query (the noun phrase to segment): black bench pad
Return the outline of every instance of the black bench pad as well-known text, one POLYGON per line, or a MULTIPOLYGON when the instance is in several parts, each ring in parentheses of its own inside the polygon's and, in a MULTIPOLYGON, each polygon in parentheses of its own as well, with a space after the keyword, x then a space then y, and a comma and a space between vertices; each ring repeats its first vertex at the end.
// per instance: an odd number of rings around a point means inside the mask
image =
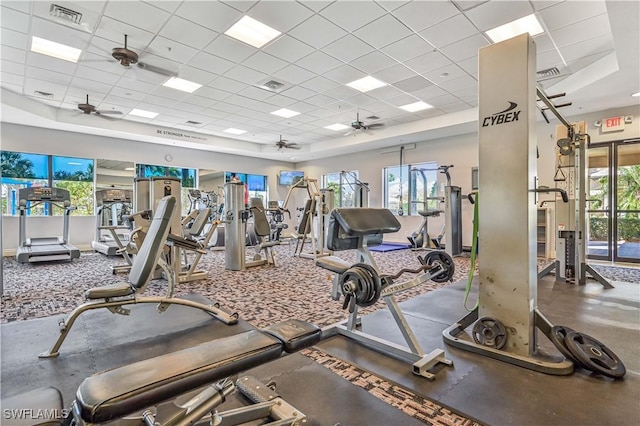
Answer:
POLYGON ((336 256, 327 256, 316 259, 316 265, 335 273, 339 274, 343 274, 345 272, 351 267, 350 263, 336 256))
POLYGON ((339 224, 343 232, 350 236, 361 236, 366 235, 390 233, 399 231, 401 225, 390 210, 378 208, 337 208, 332 211, 331 215, 339 224))
POLYGON ((322 332, 320 328, 307 322, 296 319, 290 319, 263 328, 262 331, 269 334, 282 342, 284 346, 284 350, 288 353, 292 353, 313 345, 319 342, 322 337, 322 332))

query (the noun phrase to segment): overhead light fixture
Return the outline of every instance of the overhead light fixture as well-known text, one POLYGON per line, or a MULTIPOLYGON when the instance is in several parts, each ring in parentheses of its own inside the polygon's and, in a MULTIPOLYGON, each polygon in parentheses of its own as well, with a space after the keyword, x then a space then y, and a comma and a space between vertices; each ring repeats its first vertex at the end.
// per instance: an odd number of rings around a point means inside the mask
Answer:
POLYGON ((260 48, 281 34, 280 32, 246 15, 245 15, 235 24, 224 33, 224 34, 255 47, 259 49, 260 48))
POLYGON ((150 118, 150 119, 154 118, 159 115, 159 113, 153 112, 138 109, 134 109, 129 112, 129 115, 131 115, 146 118, 150 118))
POLYGON ((362 92, 367 92, 374 89, 385 86, 388 84, 381 81, 371 76, 367 76, 358 80, 346 84, 346 85, 362 92))
POLYGON ((81 166, 82 164, 83 163, 75 162, 68 162, 68 165, 77 166, 81 166))
POLYGON ((133 167, 127 167, 123 169, 126 171, 135 171, 135 168, 133 167))
POLYGON ((640 92, 638 92, 633 94, 630 96, 636 97, 640 97, 640 92))
POLYGON ((164 83, 163 86, 190 93, 192 93, 202 87, 202 85, 197 83, 176 77, 172 77, 164 83))
POLYGON ((417 102, 401 106, 399 108, 403 109, 409 112, 415 112, 431 108, 433 108, 433 106, 422 101, 417 102))
POLYGON ((532 14, 513 21, 490 30, 486 31, 486 35, 495 43, 508 39, 527 32, 532 36, 543 33, 543 29, 535 14, 532 14))
POLYGON ((271 114, 279 116, 286 118, 290 118, 300 114, 299 112, 294 111, 284 108, 279 109, 279 110, 271 112, 271 114))
POLYGON ((237 129, 233 128, 229 128, 225 130, 222 131, 224 132, 232 134, 238 135, 246 133, 246 131, 244 130, 237 129))
POLYGON ((32 38, 31 51, 75 63, 77 62, 82 51, 79 49, 34 36, 32 38))
POLYGON ((328 126, 323 127, 330 130, 338 131, 347 129, 350 127, 340 123, 336 123, 328 126))

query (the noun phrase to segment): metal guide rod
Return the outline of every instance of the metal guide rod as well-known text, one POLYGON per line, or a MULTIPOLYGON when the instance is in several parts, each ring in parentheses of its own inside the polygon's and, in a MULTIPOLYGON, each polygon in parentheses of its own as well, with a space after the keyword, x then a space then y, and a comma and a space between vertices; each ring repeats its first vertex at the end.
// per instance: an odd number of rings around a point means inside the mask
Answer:
POLYGON ((557 109, 555 105, 551 102, 547 96, 541 89, 537 87, 536 90, 538 98, 546 105, 549 111, 551 111, 562 124, 567 127, 570 137, 573 133, 573 129, 571 125, 557 109))

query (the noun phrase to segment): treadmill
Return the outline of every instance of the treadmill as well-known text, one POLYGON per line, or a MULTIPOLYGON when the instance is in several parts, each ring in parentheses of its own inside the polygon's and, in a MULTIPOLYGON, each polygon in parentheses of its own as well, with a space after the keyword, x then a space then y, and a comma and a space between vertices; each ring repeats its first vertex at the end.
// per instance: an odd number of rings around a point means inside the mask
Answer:
POLYGON ((77 208, 71 205, 69 191, 61 188, 37 187, 19 189, 19 208, 20 212, 19 229, 19 245, 16 255, 16 259, 19 263, 70 260, 80 257, 80 252, 78 248, 68 244, 69 224, 70 213, 77 208), (41 203, 59 207, 64 209, 63 222, 63 236, 30 238, 26 238, 26 216, 29 209, 41 203))
POLYGON ((94 240, 91 245, 94 250, 108 256, 123 255, 117 252, 125 247, 123 246, 128 242, 130 229, 121 222, 120 218, 130 214, 132 206, 132 198, 133 194, 132 190, 108 189, 96 191, 97 210, 96 219, 96 232, 94 240))

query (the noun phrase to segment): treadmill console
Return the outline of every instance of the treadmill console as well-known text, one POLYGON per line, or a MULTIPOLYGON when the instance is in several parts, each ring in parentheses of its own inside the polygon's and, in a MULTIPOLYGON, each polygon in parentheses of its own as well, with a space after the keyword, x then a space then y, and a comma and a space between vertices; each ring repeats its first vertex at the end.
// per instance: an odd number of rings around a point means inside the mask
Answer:
POLYGON ((70 195, 69 191, 61 188, 41 187, 31 187, 27 188, 23 188, 19 189, 19 200, 32 201, 34 202, 41 201, 62 203, 66 201, 70 203, 70 195))
POLYGON ((133 190, 108 189, 96 191, 96 198, 99 204, 105 203, 124 202, 128 203, 132 202, 133 194, 133 190))

